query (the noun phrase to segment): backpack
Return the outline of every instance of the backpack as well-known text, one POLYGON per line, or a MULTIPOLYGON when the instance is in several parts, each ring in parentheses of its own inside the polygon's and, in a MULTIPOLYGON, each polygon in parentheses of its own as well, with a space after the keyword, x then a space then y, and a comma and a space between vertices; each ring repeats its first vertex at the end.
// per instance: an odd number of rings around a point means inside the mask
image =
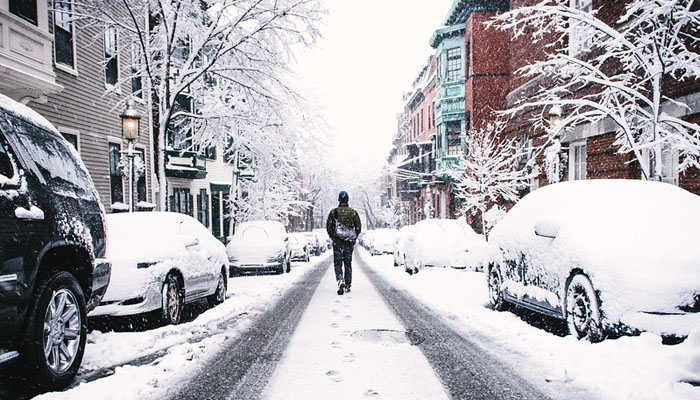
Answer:
POLYGON ((354 242, 357 238, 357 234, 354 227, 349 227, 339 221, 337 207, 334 211, 335 231, 335 237, 340 240, 348 242, 354 242))

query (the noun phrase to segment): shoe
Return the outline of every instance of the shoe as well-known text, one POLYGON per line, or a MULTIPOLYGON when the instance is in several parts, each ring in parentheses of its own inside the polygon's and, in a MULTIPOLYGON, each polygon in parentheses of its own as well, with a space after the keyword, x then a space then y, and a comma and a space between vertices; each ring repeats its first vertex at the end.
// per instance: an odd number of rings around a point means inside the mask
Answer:
POLYGON ((349 286, 348 285, 345 289, 346 294, 347 293, 350 293, 351 291, 351 287, 349 286))
POLYGON ((337 293, 339 295, 343 295, 345 289, 345 285, 344 281, 340 281, 337 293))

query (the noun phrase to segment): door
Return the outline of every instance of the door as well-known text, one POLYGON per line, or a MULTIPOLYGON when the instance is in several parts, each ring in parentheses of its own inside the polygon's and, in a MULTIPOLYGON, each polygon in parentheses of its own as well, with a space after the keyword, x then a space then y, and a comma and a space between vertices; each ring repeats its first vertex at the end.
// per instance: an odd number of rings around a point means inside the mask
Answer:
POLYGON ((35 236, 43 230, 43 212, 37 207, 32 208, 30 204, 24 170, 18 162, 16 157, 2 135, 0 135, 0 347, 13 337, 21 322, 22 314, 28 305, 35 277, 34 268, 36 256, 45 238, 35 236))
POLYGON ((186 257, 186 270, 182 272, 185 277, 186 295, 188 298, 199 297, 210 289, 218 277, 214 272, 213 262, 210 259, 211 255, 206 253, 207 246, 205 242, 207 239, 204 234, 209 235, 208 231, 194 219, 186 218, 180 222, 180 237, 185 245, 186 257))

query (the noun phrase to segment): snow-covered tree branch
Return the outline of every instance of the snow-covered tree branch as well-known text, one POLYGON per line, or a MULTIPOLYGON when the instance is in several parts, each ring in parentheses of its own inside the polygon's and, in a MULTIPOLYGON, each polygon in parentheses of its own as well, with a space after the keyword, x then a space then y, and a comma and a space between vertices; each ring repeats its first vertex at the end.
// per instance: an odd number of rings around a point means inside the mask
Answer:
MULTIPOLYGON (((683 120, 682 113, 671 113, 671 109, 687 109, 687 105, 667 96, 670 83, 700 78, 700 57, 697 52, 700 45, 700 11, 693 9, 693 0, 636 0, 628 2, 625 13, 617 20, 606 22, 598 17, 598 10, 583 10, 572 7, 570 0, 544 0, 534 5, 514 9, 497 17, 493 23, 497 28, 511 31, 514 38, 528 37, 536 41, 548 40, 544 45, 548 54, 545 58, 523 67, 517 72, 532 78, 543 77, 544 87, 534 98, 529 98, 506 112, 511 116, 529 109, 540 109, 558 105, 564 107, 566 115, 560 128, 568 129, 585 124, 612 121, 616 127, 616 143, 621 153, 632 153, 639 164, 643 175, 650 179, 660 179, 660 162, 662 152, 671 148, 680 155, 679 170, 700 166, 700 126, 683 120)), ((555 133, 545 120, 540 119, 536 123, 551 134, 555 133)))

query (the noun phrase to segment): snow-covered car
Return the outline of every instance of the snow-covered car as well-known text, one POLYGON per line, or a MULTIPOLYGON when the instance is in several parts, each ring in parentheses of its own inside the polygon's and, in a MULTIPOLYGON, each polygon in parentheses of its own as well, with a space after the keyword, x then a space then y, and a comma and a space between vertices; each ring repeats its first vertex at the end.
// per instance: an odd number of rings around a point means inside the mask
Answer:
POLYGON ((371 244, 375 233, 375 230, 367 230, 369 231, 362 232, 358 237, 359 244, 363 247, 368 250, 371 248, 371 244))
POLYGON ((140 314, 161 309, 163 320, 175 325, 180 322, 183 309, 187 303, 206 298, 212 307, 224 301, 228 282, 228 261, 224 245, 213 236, 200 222, 185 214, 170 212, 133 212, 107 215, 108 246, 107 253, 112 263, 112 278, 106 293, 98 307, 88 315, 93 316, 105 315, 120 316, 140 314))
POLYGON ((308 262, 310 258, 310 251, 309 246, 303 233, 289 233, 289 242, 291 258, 292 261, 301 261, 308 262))
POLYGON ((322 243, 325 244, 327 250, 332 248, 332 241, 329 236, 325 228, 319 228, 317 229, 313 229, 313 232, 317 234, 319 237, 322 243))
POLYGON ((484 258, 486 254, 486 241, 483 236, 476 233, 467 223, 465 217, 461 217, 456 220, 463 227, 464 239, 456 241, 455 254, 450 263, 450 267, 458 269, 466 269, 476 271, 483 271, 484 258))
POLYGON ((517 304, 541 313, 568 321, 569 331, 577 337, 595 341, 620 334, 648 331, 670 338, 684 338, 700 321, 700 197, 667 183, 627 180, 592 180, 557 183, 537 190, 523 198, 492 231, 489 237, 487 279, 490 302, 495 309, 502 310, 509 303, 517 304))
POLYGON ((311 253, 315 256, 319 256, 322 251, 321 249, 322 245, 318 237, 315 233, 311 232, 304 232, 303 234, 309 246, 311 253))
POLYGON ((291 252, 289 244, 289 238, 285 227, 279 221, 249 221, 241 224, 236 228, 236 232, 230 239, 226 247, 232 275, 237 273, 244 272, 274 271, 280 274, 291 271, 291 252))
POLYGON ((396 243, 393 254, 394 258, 393 266, 405 266, 405 261, 406 245, 408 236, 410 232, 413 228, 413 225, 407 225, 400 228, 397 235, 396 243))
POLYGON ((457 256, 465 251, 483 246, 483 241, 471 228, 461 221, 452 219, 430 219, 417 222, 407 236, 405 247, 405 261, 404 270, 410 274, 416 273, 426 267, 449 267, 457 256))
POLYGON ((393 254, 396 244, 398 230, 391 228, 381 228, 375 230, 370 245, 369 250, 372 255, 393 254))

